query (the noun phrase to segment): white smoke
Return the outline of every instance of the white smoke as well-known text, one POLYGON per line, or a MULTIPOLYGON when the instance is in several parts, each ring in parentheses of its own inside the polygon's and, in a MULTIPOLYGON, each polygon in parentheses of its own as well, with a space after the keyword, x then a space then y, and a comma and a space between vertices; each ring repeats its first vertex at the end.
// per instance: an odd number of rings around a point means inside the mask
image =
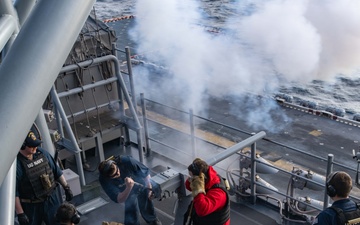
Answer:
POLYGON ((360 59, 360 31, 358 28, 360 25, 360 14, 358 13, 360 8, 360 2, 355 0, 351 0, 335 1, 327 0, 325 1, 311 1, 306 13, 306 17, 316 29, 321 41, 321 51, 319 55, 320 57, 318 68, 319 68, 319 76, 317 77, 323 79, 332 78, 338 74, 342 74, 351 77, 358 76, 359 63, 360 59))
POLYGON ((360 52, 360 31, 356 28, 360 26, 360 15, 358 11, 360 8, 360 2, 355 0, 334 1, 330 0, 313 1, 305 0, 300 1, 280 0, 274 0, 272 1, 262 1, 258 3, 255 12, 249 16, 245 17, 239 18, 238 28, 241 39, 253 47, 255 51, 272 62, 275 70, 289 80, 301 81, 310 81, 315 79, 328 80, 333 78, 340 74, 352 76, 359 66, 360 52))
POLYGON ((315 28, 309 22, 304 16, 306 9, 305 1, 268 1, 263 5, 259 6, 256 12, 250 16, 239 18, 237 23, 238 35, 242 41, 246 43, 252 47, 249 54, 255 54, 259 57, 266 59, 267 64, 263 63, 260 67, 273 67, 273 69, 286 78, 291 80, 301 78, 313 77, 314 71, 316 71, 319 60, 319 54, 321 50, 320 39, 315 28))
MULTIPOLYGON (((159 61, 172 72, 172 80, 168 83, 163 82, 157 88, 179 94, 182 101, 186 102, 187 107, 194 109, 195 113, 201 112, 206 105, 206 100, 209 95, 217 97, 228 96, 237 96, 241 98, 246 93, 264 96, 272 94, 276 92, 281 82, 307 82, 317 79, 325 80, 334 78, 340 74, 351 76, 359 66, 360 52, 360 13, 360 1, 354 0, 322 0, 316 1, 302 0, 296 1, 288 0, 252 1, 237 1, 238 13, 229 18, 224 28, 228 33, 214 35, 198 24, 204 18, 198 1, 155 0, 153 1, 138 1, 135 12, 137 25, 131 33, 139 44, 138 53, 153 53, 148 55, 148 59, 159 61)), ((241 114, 243 118, 251 118, 251 122, 265 127, 270 120, 267 115, 278 106, 267 101, 260 101, 255 104, 257 110, 248 110, 241 114)), ((245 104, 242 109, 249 108, 245 104)))

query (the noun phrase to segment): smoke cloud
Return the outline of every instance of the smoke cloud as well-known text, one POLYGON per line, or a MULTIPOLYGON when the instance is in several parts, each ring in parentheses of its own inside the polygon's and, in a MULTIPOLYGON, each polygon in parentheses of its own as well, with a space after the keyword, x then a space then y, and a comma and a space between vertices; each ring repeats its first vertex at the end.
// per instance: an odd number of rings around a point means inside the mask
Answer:
MULTIPOLYGON (((359 68, 360 50, 360 1, 354 0, 344 0, 340 1, 324 0, 315 1, 305 0, 298 1, 286 0, 254 1, 244 1, 226 2, 232 5, 232 13, 219 9, 219 18, 226 18, 226 21, 221 21, 221 31, 218 35, 208 31, 204 22, 211 17, 204 12, 200 1, 152 0, 154 1, 137 1, 135 13, 137 26, 130 32, 139 45, 137 52, 145 54, 147 59, 167 68, 172 76, 160 80, 156 87, 146 86, 151 80, 151 75, 147 76, 147 81, 141 76, 141 83, 146 90, 153 90, 153 94, 163 98, 166 91, 177 93, 178 100, 196 113, 204 112, 208 96, 220 98, 227 96, 235 96, 238 100, 250 93, 255 95, 266 96, 273 95, 282 84, 289 82, 309 82, 313 80, 331 80, 339 75, 352 77, 359 76, 355 71, 359 68), (162 94, 156 94, 155 88, 165 90, 162 94), (224 17, 221 12, 227 13, 224 17)), ((248 118, 255 127, 271 129, 275 127, 268 115, 279 106, 266 100, 253 102, 249 105, 234 106, 232 110, 242 112, 242 118, 248 118), (249 110, 250 106, 256 110, 249 110)), ((140 71, 144 74, 152 72, 140 71)), ((288 119, 282 114, 283 120, 288 119)))

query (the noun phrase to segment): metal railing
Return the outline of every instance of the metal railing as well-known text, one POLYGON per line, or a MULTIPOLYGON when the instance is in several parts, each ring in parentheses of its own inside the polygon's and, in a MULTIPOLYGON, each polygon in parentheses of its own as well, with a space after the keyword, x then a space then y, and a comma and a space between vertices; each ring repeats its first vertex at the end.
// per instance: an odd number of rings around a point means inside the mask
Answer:
MULTIPOLYGON (((329 199, 326 193, 325 179, 334 169, 346 171, 354 178, 357 171, 354 167, 334 161, 334 156, 330 153, 327 158, 312 154, 304 150, 293 147, 265 137, 248 149, 244 149, 236 153, 231 164, 217 166, 219 170, 225 172, 227 177, 231 184, 231 193, 237 196, 237 201, 248 201, 254 204, 260 200, 264 201, 276 206, 282 220, 304 224, 309 224, 319 211, 329 206, 329 199), (280 159, 265 160, 259 154, 264 154, 271 157, 272 152, 263 149, 272 149, 281 152, 280 159), (285 155, 291 155, 295 158, 301 157, 304 164, 299 165, 286 159, 285 155), (256 170, 259 167, 276 170, 276 173, 262 174, 256 170), (281 160, 291 166, 287 168, 276 164, 281 160), (316 162, 316 167, 311 168, 312 162, 316 162), (230 168, 234 162, 238 162, 234 168, 230 168)), ((252 136, 253 133, 201 116, 193 114, 192 110, 186 111, 169 106, 147 99, 141 93, 141 100, 146 147, 149 151, 155 149, 160 154, 174 155, 175 159, 180 152, 188 160, 201 155, 205 157, 227 149, 229 145, 234 144, 252 136), (207 155, 199 151, 199 146, 212 146, 216 151, 209 151, 207 155), (163 135, 173 135, 182 140, 180 145, 169 138, 163 135), (220 137, 228 142, 213 141, 210 134, 220 137), (208 131, 208 136, 201 134, 208 131), (162 116, 167 119, 162 122, 162 116)), ((358 201, 357 194, 359 190, 353 190, 350 197, 358 201)))

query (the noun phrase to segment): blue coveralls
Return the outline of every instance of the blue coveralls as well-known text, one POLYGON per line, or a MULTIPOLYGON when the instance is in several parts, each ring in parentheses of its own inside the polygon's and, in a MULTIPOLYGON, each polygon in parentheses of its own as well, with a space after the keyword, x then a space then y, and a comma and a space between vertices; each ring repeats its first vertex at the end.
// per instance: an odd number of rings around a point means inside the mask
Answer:
MULTIPOLYGON (((25 214, 27 215, 30 221, 30 225, 41 225, 43 221, 47 225, 51 225, 56 224, 55 215, 57 210, 61 203, 61 200, 57 192, 58 188, 55 188, 45 201, 37 203, 29 203, 21 202, 21 204, 25 214)), ((54 179, 57 180, 63 173, 61 169, 57 165, 53 157, 46 151, 38 146, 36 153, 33 156, 33 160, 35 160, 43 154, 44 154, 48 161, 50 167, 54 175, 54 179)), ((17 165, 16 188, 16 197, 22 198, 21 194, 19 191, 19 185, 24 179, 28 179, 26 172, 20 160, 17 160, 17 165)), ((21 154, 19 152, 17 157, 21 157, 26 158, 21 154)), ((35 198, 35 193, 30 194, 35 198)), ((28 197, 25 198, 28 199, 28 197)))
MULTIPOLYGON (((313 223, 313 225, 337 225, 337 214, 335 210, 328 208, 327 208, 321 212, 320 213, 316 218, 313 223)), ((340 199, 342 200, 335 201, 332 205, 343 210, 345 212, 352 211, 357 209, 356 203, 353 201, 349 199, 340 199)))
MULTIPOLYGON (((144 178, 148 176, 149 172, 148 168, 140 162, 134 159, 130 156, 121 156, 121 162, 116 163, 120 171, 120 178, 109 178, 100 174, 99 181, 103 189, 110 199, 118 204, 117 197, 119 193, 125 190, 124 179, 127 177, 131 177, 134 181, 139 183, 145 185, 144 178)), ((134 185, 125 203, 125 218, 124 225, 140 225, 138 214, 138 208, 141 215, 146 222, 150 223, 156 220, 156 215, 154 207, 152 201, 148 197, 148 189, 134 185)))

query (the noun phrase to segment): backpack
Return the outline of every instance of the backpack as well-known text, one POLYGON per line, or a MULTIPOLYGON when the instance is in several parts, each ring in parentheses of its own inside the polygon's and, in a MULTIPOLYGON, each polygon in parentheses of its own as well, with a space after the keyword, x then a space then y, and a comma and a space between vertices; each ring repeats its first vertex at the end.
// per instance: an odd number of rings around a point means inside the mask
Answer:
POLYGON ((336 211, 337 215, 337 224, 340 225, 360 225, 360 203, 356 203, 357 209, 352 211, 346 212, 345 212, 341 209, 334 206, 328 207, 336 211))

